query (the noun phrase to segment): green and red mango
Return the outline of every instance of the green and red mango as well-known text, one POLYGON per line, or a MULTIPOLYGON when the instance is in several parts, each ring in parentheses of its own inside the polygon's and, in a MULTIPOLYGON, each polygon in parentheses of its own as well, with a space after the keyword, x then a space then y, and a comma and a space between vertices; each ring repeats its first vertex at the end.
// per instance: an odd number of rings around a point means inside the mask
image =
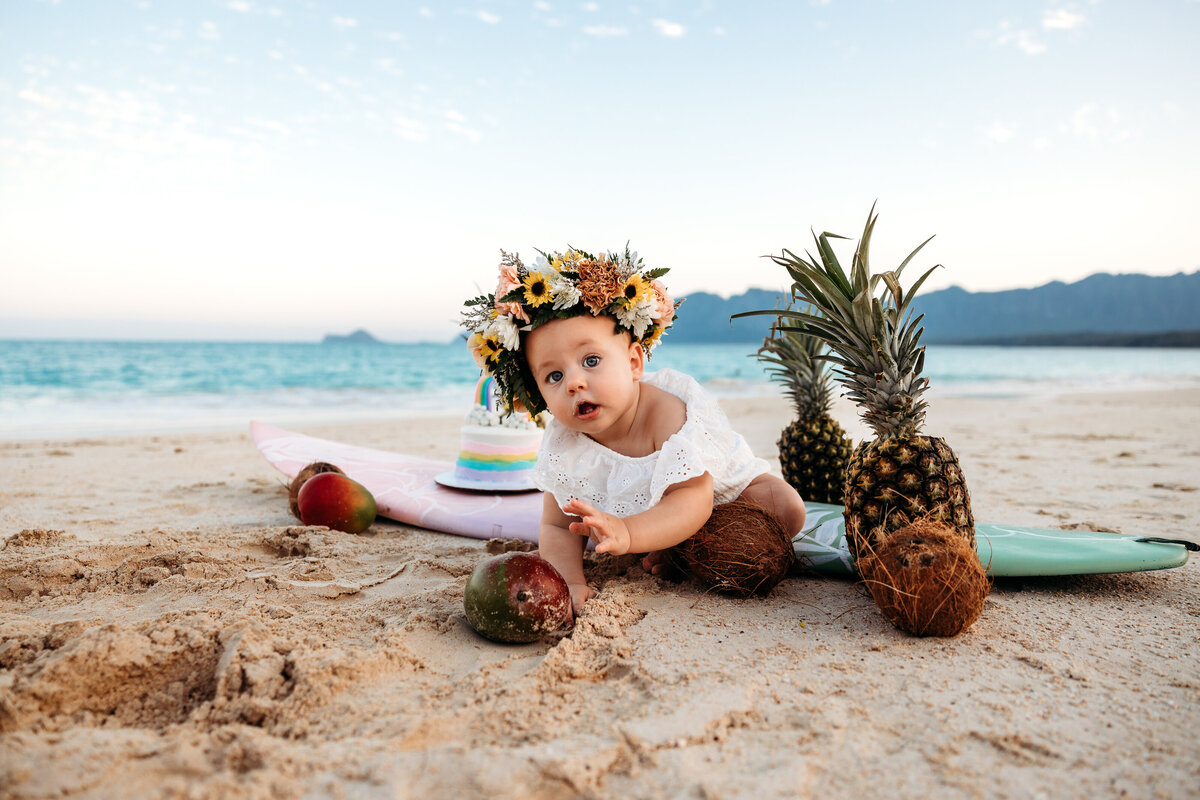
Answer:
POLYGON ((571 619, 571 598, 566 582, 552 565, 534 553, 510 552, 484 560, 476 567, 467 581, 464 593, 464 608, 468 622, 481 635, 495 641, 513 643, 534 641, 542 636, 567 626, 571 619))
POLYGON ((301 487, 297 496, 297 504, 301 521, 308 525, 318 525, 349 533, 361 533, 373 523, 377 514, 376 500, 365 487, 342 474, 337 472, 323 472, 308 479, 301 487))

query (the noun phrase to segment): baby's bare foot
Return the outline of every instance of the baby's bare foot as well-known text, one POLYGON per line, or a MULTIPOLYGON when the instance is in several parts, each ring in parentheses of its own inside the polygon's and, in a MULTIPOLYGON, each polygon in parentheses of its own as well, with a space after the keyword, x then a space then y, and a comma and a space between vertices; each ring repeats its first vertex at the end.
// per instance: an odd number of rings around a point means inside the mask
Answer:
POLYGON ((654 551, 644 555, 641 563, 644 570, 648 573, 654 575, 660 575, 663 571, 666 561, 663 551, 654 551))
POLYGON ((645 554, 641 563, 644 570, 648 573, 656 577, 672 581, 682 581, 686 576, 677 564, 669 550, 661 550, 645 554))

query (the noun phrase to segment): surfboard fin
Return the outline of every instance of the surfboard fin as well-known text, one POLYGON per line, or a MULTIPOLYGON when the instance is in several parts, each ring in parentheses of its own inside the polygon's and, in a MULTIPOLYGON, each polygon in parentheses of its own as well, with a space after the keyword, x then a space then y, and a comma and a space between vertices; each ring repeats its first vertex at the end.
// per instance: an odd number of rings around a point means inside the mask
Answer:
POLYGON ((1200 552, 1200 544, 1195 543, 1190 541, 1155 537, 1141 537, 1134 540, 1138 542, 1168 544, 1180 545, 1193 552, 1200 552))

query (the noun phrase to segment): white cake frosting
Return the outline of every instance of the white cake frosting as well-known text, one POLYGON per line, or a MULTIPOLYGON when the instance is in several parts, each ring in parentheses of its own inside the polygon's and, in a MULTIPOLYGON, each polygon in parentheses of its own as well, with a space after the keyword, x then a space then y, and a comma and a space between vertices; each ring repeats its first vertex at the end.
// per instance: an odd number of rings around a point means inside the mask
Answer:
POLYGON ((469 411, 461 431, 460 449, 453 473, 456 484, 468 488, 533 489, 531 475, 543 434, 543 429, 525 413, 505 414, 499 409, 492 378, 484 376, 476 387, 476 402, 469 411))

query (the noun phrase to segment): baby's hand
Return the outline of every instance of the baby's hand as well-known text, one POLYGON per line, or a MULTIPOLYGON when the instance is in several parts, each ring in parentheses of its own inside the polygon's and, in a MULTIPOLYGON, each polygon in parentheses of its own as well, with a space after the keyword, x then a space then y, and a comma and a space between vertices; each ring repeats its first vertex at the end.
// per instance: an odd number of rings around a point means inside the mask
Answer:
POLYGON ((568 584, 572 603, 573 617, 577 617, 582 610, 586 601, 595 596, 595 592, 585 584, 568 584))
POLYGON ((579 499, 572 499, 562 507, 563 512, 568 515, 581 517, 581 521, 570 523, 569 530, 573 533, 590 538, 597 543, 596 552, 621 555, 631 551, 631 535, 625 522, 622 518, 600 511, 593 506, 579 499))

